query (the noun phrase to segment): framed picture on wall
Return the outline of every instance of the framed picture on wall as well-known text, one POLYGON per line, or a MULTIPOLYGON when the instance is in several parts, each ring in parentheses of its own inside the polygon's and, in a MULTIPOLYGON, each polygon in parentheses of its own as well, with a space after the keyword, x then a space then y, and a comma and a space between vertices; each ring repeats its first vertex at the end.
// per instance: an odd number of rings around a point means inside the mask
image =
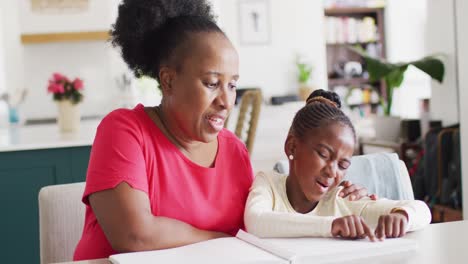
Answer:
MULTIPOLYGON (((26 35, 41 34, 70 33, 104 31, 108 31, 111 27, 112 22, 110 18, 112 14, 109 10, 109 15, 103 15, 103 11, 108 10, 111 6, 111 2, 114 3, 114 0, 109 0, 105 1, 101 0, 22 0, 18 1, 19 21, 21 28, 21 33, 26 35)), ((113 6, 117 7, 117 3, 113 6)))
POLYGON ((241 44, 269 44, 271 40, 270 9, 269 0, 239 0, 239 26, 240 40, 241 44))
POLYGON ((87 12, 89 5, 89 0, 31 0, 31 10, 36 13, 70 13, 87 12))

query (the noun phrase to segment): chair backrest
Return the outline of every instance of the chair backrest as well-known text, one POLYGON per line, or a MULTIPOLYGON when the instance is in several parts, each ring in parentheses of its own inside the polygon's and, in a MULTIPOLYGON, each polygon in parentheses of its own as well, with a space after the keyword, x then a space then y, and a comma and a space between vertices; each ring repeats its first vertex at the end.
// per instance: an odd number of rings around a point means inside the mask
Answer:
POLYGON ((239 114, 236 126, 235 132, 236 136, 242 140, 245 143, 249 153, 252 153, 255 137, 262 101, 262 94, 260 88, 255 90, 249 90, 244 93, 241 98, 239 114), (247 128, 243 127, 247 124, 247 128))
POLYGON ((40 237, 40 258, 42 264, 48 263, 59 262, 72 261, 75 248, 82 234, 85 212, 85 206, 81 201, 85 186, 85 182, 77 183, 49 186, 43 187, 39 193, 39 215, 40 237))

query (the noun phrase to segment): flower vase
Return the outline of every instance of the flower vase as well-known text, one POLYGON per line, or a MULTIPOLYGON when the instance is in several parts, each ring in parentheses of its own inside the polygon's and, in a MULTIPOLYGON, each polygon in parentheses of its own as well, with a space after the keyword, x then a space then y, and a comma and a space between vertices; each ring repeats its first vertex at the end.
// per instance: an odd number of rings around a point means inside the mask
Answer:
POLYGON ((64 133, 73 133, 79 131, 80 123, 80 108, 79 103, 75 104, 68 100, 62 100, 57 102, 58 108, 58 116, 57 120, 60 131, 64 133))

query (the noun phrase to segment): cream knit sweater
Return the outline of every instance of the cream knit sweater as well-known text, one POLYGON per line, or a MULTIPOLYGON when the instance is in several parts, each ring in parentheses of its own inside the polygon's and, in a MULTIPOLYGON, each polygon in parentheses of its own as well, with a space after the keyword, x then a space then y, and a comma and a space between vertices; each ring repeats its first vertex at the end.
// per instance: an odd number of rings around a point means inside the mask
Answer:
POLYGON ((348 199, 339 197, 338 194, 343 187, 338 187, 328 192, 325 196, 312 211, 306 214, 297 213, 290 204, 286 192, 286 181, 287 175, 282 175, 272 171, 267 173, 263 172, 258 173, 251 188, 247 201, 245 210, 244 219, 247 231, 260 237, 330 237, 332 221, 336 218, 349 215, 357 215, 363 217, 366 222, 371 228, 375 228, 378 222, 379 216, 390 213, 392 209, 397 208, 405 210, 409 218, 407 231, 412 231, 423 228, 431 222, 431 215, 428 207, 424 202, 415 200, 399 201, 380 199, 374 202, 367 197, 357 201, 349 201, 348 199))

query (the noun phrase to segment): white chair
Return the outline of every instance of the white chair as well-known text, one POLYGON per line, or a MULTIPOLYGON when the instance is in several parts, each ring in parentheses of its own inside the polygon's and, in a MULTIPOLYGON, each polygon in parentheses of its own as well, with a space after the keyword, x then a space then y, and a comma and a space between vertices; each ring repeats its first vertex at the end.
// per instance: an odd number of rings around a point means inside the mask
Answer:
MULTIPOLYGON (((369 154, 352 157, 351 164, 345 177, 344 180, 349 180, 354 183, 367 188, 369 194, 376 194, 380 197, 396 200, 414 200, 414 195, 408 171, 403 161, 399 160, 398 155, 394 153, 372 153, 374 154, 369 154)), ((289 172, 289 160, 281 160, 276 163, 274 167, 275 171, 285 174, 289 172)))
POLYGON ((40 237, 40 256, 41 264, 60 262, 72 261, 75 248, 81 236, 84 224, 85 206, 81 201, 85 186, 84 182, 77 183, 49 186, 43 187, 39 193, 39 215, 40 237))

